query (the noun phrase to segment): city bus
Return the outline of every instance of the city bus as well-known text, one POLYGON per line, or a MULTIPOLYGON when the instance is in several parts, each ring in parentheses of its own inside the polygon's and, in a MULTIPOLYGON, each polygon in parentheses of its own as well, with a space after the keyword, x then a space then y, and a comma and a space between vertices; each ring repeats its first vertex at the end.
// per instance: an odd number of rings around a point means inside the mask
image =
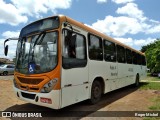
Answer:
POLYGON ((43 106, 54 109, 60 109, 67 106, 86 100, 88 100, 91 104, 95 104, 100 101, 102 95, 111 91, 133 84, 136 86, 138 86, 141 79, 143 79, 146 75, 146 64, 145 55, 139 51, 132 48, 120 42, 87 26, 82 23, 63 15, 56 15, 58 16, 53 16, 36 21, 26 26, 22 29, 20 33, 19 38, 10 38, 4 41, 4 52, 6 56, 8 52, 8 45, 5 43, 10 40, 18 40, 16 54, 16 59, 14 77, 13 83, 16 96, 20 99, 37 105, 43 106))

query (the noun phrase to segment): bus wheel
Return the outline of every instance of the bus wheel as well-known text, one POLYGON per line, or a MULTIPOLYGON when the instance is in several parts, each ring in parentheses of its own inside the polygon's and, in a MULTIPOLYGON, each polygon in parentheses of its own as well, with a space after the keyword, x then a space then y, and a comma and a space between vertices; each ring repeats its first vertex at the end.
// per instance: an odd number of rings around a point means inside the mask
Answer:
POLYGON ((101 83, 100 82, 96 80, 96 81, 93 82, 91 90, 91 96, 90 103, 93 104, 97 104, 95 103, 99 102, 100 98, 101 100, 102 90, 101 83))
POLYGON ((137 73, 136 77, 135 86, 138 87, 139 85, 139 75, 137 73))

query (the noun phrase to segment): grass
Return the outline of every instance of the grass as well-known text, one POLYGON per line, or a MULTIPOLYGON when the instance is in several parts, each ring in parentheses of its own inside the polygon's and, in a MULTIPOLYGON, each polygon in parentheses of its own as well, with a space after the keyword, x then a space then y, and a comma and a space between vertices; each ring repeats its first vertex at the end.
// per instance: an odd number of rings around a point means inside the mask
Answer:
POLYGON ((156 77, 152 77, 150 73, 147 73, 147 80, 150 81, 160 81, 160 78, 156 77))
POLYGON ((151 77, 147 80, 152 81, 160 81, 160 78, 156 77, 151 77))
POLYGON ((146 80, 148 81, 146 82, 142 82, 140 88, 142 90, 160 90, 160 78, 156 77, 153 77, 148 74, 146 80))
POLYGON ((158 96, 154 98, 153 97, 152 102, 154 102, 154 104, 148 108, 151 110, 156 111, 160 111, 160 96, 158 96))
MULTIPOLYGON (((156 82, 159 81, 160 81, 160 78, 156 77, 152 77, 148 75, 147 77, 147 81, 149 82, 145 82, 143 83, 142 81, 140 88, 142 90, 160 90, 160 82, 156 82)), ((157 96, 151 99, 151 100, 153 103, 153 105, 149 107, 149 110, 154 111, 160 111, 160 96, 157 96)), ((146 117, 144 118, 142 119, 144 120, 160 120, 160 117, 146 117)))
POLYGON ((160 82, 144 82, 146 83, 141 83, 140 89, 143 90, 160 90, 160 82))

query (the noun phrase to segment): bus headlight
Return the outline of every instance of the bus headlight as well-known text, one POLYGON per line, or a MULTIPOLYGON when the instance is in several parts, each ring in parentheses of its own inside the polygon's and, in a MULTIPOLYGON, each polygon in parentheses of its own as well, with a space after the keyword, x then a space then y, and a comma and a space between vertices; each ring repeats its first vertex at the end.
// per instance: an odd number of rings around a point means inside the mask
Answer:
POLYGON ((58 78, 54 78, 54 79, 45 84, 41 90, 41 93, 49 93, 53 88, 57 82, 58 80, 58 78))

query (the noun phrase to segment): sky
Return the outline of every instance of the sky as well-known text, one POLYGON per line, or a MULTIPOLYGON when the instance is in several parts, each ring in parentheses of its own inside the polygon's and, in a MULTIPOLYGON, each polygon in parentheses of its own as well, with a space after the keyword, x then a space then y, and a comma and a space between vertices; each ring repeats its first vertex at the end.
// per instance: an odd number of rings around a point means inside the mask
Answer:
POLYGON ((12 59, 15 55, 16 48, 17 42, 13 41, 8 42, 9 48, 8 57, 4 56, 4 49, 3 45, 5 39, 13 37, 18 37, 20 32, 23 27, 32 22, 43 18, 55 15, 61 14, 66 15, 78 21, 83 23, 88 26, 113 38, 137 50, 140 50, 142 46, 146 45, 154 41, 158 38, 160 38, 160 19, 159 10, 160 0, 0 0, 0 52, 0 57, 5 58, 12 59))

